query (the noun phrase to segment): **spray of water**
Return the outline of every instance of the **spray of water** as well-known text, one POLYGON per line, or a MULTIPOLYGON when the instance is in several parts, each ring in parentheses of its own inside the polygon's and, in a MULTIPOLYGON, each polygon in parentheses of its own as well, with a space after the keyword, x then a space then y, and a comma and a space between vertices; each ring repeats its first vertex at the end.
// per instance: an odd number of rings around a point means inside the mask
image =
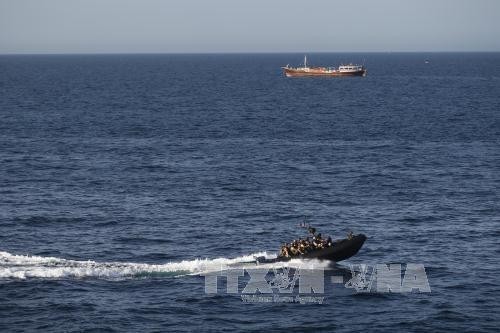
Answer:
POLYGON ((255 257, 273 257, 273 255, 263 252, 232 258, 200 259, 179 261, 162 264, 131 263, 113 262, 80 261, 51 257, 17 255, 6 252, 0 252, 0 279, 24 279, 35 278, 52 279, 75 278, 90 278, 116 280, 141 277, 164 276, 201 275, 211 272, 239 268, 251 269, 258 268, 276 268, 285 265, 289 267, 316 267, 325 265, 324 263, 312 261, 293 260, 285 264, 281 263, 257 265, 253 262, 255 257))

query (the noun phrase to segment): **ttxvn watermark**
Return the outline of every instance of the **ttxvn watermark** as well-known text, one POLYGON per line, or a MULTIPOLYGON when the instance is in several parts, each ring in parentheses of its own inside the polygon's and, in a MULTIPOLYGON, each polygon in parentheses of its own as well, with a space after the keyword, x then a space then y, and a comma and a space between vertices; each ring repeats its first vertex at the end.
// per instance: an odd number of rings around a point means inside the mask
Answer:
POLYGON ((424 265, 420 264, 409 263, 405 264, 350 265, 349 269, 333 270, 326 270, 322 268, 295 268, 291 267, 269 268, 258 267, 229 269, 204 274, 205 280, 205 292, 209 294, 223 293, 240 295, 243 302, 252 303, 313 303, 322 304, 325 299, 325 287, 337 285, 352 289, 357 293, 430 293, 431 291, 424 265))

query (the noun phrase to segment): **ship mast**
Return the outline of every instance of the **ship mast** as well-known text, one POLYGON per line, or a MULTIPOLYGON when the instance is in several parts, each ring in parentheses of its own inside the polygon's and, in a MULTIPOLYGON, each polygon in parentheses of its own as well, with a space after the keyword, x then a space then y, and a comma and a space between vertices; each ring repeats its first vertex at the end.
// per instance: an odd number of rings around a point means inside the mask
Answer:
POLYGON ((308 67, 307 66, 307 57, 305 54, 304 59, 304 68, 308 67))

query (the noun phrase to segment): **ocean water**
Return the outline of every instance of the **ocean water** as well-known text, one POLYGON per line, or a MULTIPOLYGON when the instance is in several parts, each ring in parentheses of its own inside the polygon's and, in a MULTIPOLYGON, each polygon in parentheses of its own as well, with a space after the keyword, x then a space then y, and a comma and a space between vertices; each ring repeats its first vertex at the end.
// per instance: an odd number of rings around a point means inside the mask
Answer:
POLYGON ((337 54, 309 54, 311 64, 330 65, 353 61, 366 64, 369 74, 363 78, 284 78, 279 66, 301 63, 302 54, 0 56, 0 331, 60 332, 187 331, 337 331, 420 332, 455 331, 498 332, 500 307, 500 53, 368 54, 337 54), (324 289, 324 304, 275 303, 244 303, 240 294, 205 294, 205 274, 229 267, 249 261, 255 256, 274 256, 280 244, 302 234, 297 225, 305 219, 324 233, 341 239, 350 231, 367 234, 368 240, 356 256, 335 265, 297 260, 291 264, 292 269, 314 266, 325 270, 325 275, 348 274, 352 264, 418 263, 424 265, 431 293, 360 293, 342 286, 324 289))

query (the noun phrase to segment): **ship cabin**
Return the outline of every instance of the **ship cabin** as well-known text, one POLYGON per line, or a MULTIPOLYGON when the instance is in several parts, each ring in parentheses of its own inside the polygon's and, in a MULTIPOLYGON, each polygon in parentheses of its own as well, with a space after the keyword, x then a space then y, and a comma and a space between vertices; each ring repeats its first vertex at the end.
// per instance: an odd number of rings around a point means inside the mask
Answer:
POLYGON ((338 67, 338 70, 341 72, 356 72, 361 71, 363 70, 363 66, 359 65, 355 65, 349 64, 351 65, 342 65, 338 67))

